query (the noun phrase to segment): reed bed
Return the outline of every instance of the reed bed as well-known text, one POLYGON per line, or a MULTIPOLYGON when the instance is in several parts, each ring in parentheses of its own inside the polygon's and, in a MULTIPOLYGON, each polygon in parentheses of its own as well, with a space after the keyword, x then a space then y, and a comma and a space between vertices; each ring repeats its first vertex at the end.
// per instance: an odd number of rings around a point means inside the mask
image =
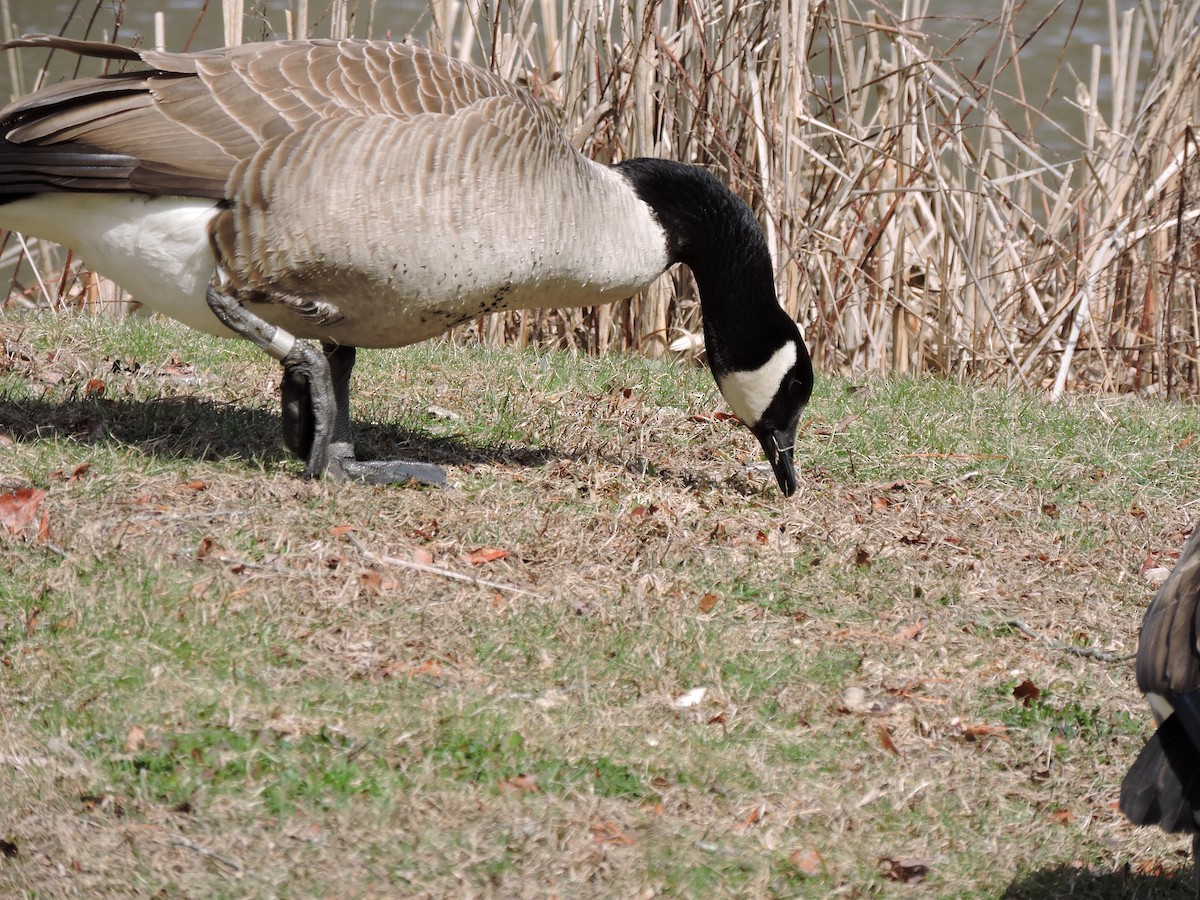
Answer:
MULTIPOLYGON (((1196 136, 1200 91, 1200 0, 1169 0, 1124 11, 1108 0, 1108 45, 1095 46, 1086 72, 1063 64, 1050 79, 1025 77, 1023 47, 1054 28, 1063 49, 1080 39, 1072 26, 1085 0, 1064 0, 1031 29, 1016 26, 1023 4, 1010 0, 987 19, 952 21, 932 16, 930 0, 897 3, 716 0, 432 0, 405 34, 389 31, 374 3, 281 7, 227 0, 224 7, 226 41, 300 34, 407 37, 483 64, 527 86, 548 106, 583 153, 604 162, 635 155, 665 156, 702 164, 730 182, 760 215, 776 258, 780 300, 803 327, 820 371, 924 374, 1022 384, 1060 395, 1066 390, 1135 391, 1168 395, 1200 393, 1200 167, 1196 136), (990 49, 970 64, 946 34, 993 34, 990 49), (1053 96, 1069 96, 1080 127, 1069 130, 1047 113, 1053 96), (1051 131, 1069 150, 1050 153, 1043 141, 1051 131)), ((652 354, 702 355, 699 305, 690 276, 679 270, 642 295, 608 308, 499 314, 458 329, 453 340, 533 344, 595 352, 617 349, 652 354)), ((16 267, 7 304, 95 305, 112 291, 71 273, 51 251, 8 240, 1 261, 16 267)), ((67 33, 100 32, 126 39, 106 13, 66 24, 67 33)))

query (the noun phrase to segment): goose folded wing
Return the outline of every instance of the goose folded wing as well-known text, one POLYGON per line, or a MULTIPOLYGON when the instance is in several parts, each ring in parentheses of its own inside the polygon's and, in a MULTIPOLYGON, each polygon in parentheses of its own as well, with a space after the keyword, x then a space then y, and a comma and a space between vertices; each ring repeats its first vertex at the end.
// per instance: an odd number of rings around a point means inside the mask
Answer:
MULTIPOLYGON (((45 36, 30 36, 2 46, 60 49, 86 56, 142 62, 149 70, 78 79, 40 91, 0 110, 0 137, 21 147, 22 183, 42 184, 42 190, 110 190, 227 198, 233 172, 263 148, 322 119, 379 116, 398 120, 457 112, 480 101, 501 98, 529 102, 511 84, 482 71, 418 48, 387 42, 269 42, 181 55, 45 36), (63 171, 63 152, 82 166, 77 172, 63 171)), ((0 173, 0 188, 14 192, 0 173)), ((5 156, 18 156, 10 147, 5 156)))

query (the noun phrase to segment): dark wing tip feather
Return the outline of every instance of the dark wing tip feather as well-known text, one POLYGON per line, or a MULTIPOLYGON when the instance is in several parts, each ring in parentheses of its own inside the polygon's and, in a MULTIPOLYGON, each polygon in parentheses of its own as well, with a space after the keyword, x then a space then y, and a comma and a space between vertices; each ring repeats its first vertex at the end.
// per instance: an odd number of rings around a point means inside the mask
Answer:
POLYGON ((1120 810, 1135 825, 1157 825, 1167 832, 1198 832, 1196 815, 1200 807, 1200 753, 1191 742, 1181 724, 1172 716, 1165 721, 1148 741, 1123 781, 1120 798, 1120 810))
POLYGON ((66 144, 29 148, 0 140, 0 200, 10 200, 39 193, 128 189, 130 175, 139 161, 134 157, 97 151, 85 146, 66 144))

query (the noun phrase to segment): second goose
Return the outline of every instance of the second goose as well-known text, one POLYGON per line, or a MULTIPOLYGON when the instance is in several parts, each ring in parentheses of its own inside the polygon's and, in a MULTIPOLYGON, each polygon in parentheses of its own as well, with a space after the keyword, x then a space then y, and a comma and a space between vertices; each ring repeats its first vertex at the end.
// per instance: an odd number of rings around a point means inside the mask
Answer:
POLYGON ((306 461, 305 476, 391 481, 441 478, 437 467, 400 461, 368 462, 355 459, 349 417, 349 384, 355 348, 408 346, 490 311, 589 305, 625 299, 650 284, 675 262, 690 266, 699 289, 709 366, 727 403, 758 439, 785 496, 797 490, 792 452, 797 422, 812 390, 810 357, 796 325, 777 303, 768 245, 752 213, 730 190, 702 169, 657 159, 634 159, 609 167, 592 162, 572 148, 547 113, 527 92, 481 69, 423 49, 390 42, 306 41, 259 43, 196 53, 178 54, 31 35, 3 46, 50 48, 139 64, 138 70, 65 82, 33 93, 0 110, 0 226, 64 244, 148 306, 203 331, 251 340, 282 363, 284 443, 306 461))

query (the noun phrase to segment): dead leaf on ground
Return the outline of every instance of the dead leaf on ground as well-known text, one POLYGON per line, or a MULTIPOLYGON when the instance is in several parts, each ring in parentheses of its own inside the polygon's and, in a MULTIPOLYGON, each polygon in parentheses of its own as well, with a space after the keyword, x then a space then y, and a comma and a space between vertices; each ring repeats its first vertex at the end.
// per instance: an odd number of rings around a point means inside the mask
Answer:
POLYGON ((1021 700, 1024 707, 1030 707, 1032 701, 1037 700, 1040 696, 1040 691, 1030 680, 1024 680, 1014 688, 1012 693, 1015 698, 1021 700))
POLYGON ((838 421, 832 428, 832 433, 837 434, 845 431, 861 417, 857 414, 851 414, 838 421))
POLYGON ((608 844, 618 844, 628 846, 636 845, 636 839, 628 834, 620 825, 610 819, 590 825, 590 829, 594 839, 597 843, 608 844))
POLYGON ((209 556, 217 546, 216 541, 210 536, 204 536, 201 540, 198 546, 196 554, 196 560, 202 560, 209 556))
POLYGON ((481 547, 471 551, 467 555, 467 561, 472 565, 479 566, 490 562, 507 558, 511 555, 511 551, 494 548, 481 547))
POLYGON ((921 618, 897 632, 896 637, 902 640, 911 640, 917 637, 923 633, 928 624, 928 619, 921 618))
POLYGON ((966 723, 956 718, 950 722, 956 736, 966 741, 971 742, 987 737, 1005 734, 1006 730, 1005 725, 994 725, 966 723))
POLYGON ((431 551, 424 548, 415 548, 412 554, 413 562, 424 565, 432 565, 434 562, 434 557, 431 551))
POLYGON ((635 521, 639 521, 651 516, 658 511, 659 507, 657 505, 651 504, 648 506, 640 504, 630 511, 630 517, 635 521))
POLYGON ((437 519, 432 519, 427 527, 412 529, 411 536, 428 541, 432 540, 438 536, 440 530, 440 526, 437 519))
POLYGON ((0 854, 9 859, 14 858, 19 854, 18 846, 15 842, 7 840, 0 839, 0 854))
POLYGON ((744 813, 739 820, 734 829, 740 832, 743 832, 762 820, 767 815, 767 808, 765 804, 760 804, 753 807, 744 813))
POLYGON ((698 605, 701 612, 706 613, 710 612, 716 605, 719 599, 718 595, 714 593, 706 593, 700 600, 698 605))
POLYGON ((358 580, 361 588, 367 592, 376 594, 380 592, 382 588, 382 577, 379 572, 372 570, 365 570, 359 573, 358 580))
POLYGON ((440 662, 435 659, 424 659, 407 667, 406 672, 409 676, 419 676, 440 677, 443 673, 443 668, 440 662))
POLYGON ((541 789, 537 786, 535 777, 523 774, 519 774, 512 778, 501 780, 498 785, 503 790, 521 793, 537 793, 541 789))
POLYGON ((877 726, 877 730, 881 745, 883 749, 898 757, 902 755, 895 743, 887 727, 880 722, 877 726))
POLYGON ((789 859, 798 871, 807 877, 814 877, 822 873, 823 867, 822 859, 817 851, 810 849, 798 849, 789 854, 789 859))
POLYGON ((26 529, 37 518, 38 510, 47 493, 44 489, 23 488, 0 496, 0 525, 5 526, 11 535, 16 536, 26 529))
POLYGON ((146 733, 144 729, 137 725, 133 725, 129 730, 123 745, 123 749, 127 752, 132 753, 139 751, 145 746, 146 740, 146 733))
POLYGON ((885 857, 879 861, 883 870, 882 874, 887 879, 907 884, 919 884, 923 882, 930 868, 930 864, 928 861, 910 857, 894 858, 885 857))
POLYGON ((183 487, 189 490, 198 492, 206 490, 208 486, 207 483, 201 480, 192 480, 184 483, 183 487))
POLYGON ((74 467, 69 474, 61 470, 55 472, 50 475, 50 479, 71 483, 81 480, 87 473, 90 468, 91 464, 86 462, 74 467))
POLYGON ((1061 808, 1050 812, 1048 816, 1049 820, 1054 824, 1063 825, 1069 824, 1074 818, 1073 814, 1069 809, 1061 808))
POLYGON ((331 536, 338 537, 356 531, 355 526, 346 524, 344 525, 331 526, 330 531, 331 536))

